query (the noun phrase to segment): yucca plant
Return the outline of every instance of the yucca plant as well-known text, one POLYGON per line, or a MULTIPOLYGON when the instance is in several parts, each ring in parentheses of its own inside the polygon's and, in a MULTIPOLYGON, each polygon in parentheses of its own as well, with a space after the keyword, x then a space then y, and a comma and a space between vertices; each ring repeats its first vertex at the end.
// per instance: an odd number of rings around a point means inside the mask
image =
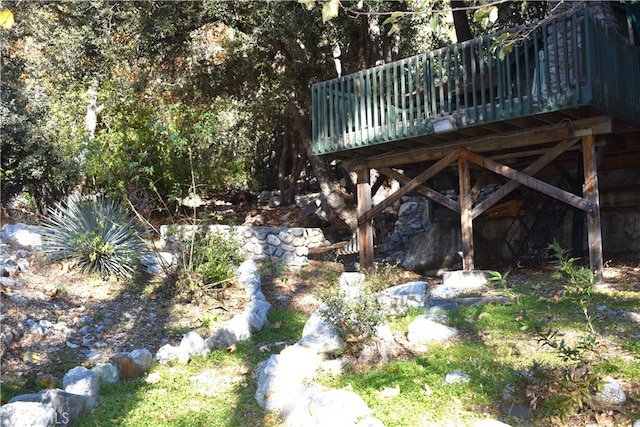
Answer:
POLYGON ((138 267, 140 257, 146 251, 146 247, 140 236, 135 220, 123 206, 115 200, 99 197, 92 199, 85 199, 78 196, 71 196, 66 201, 56 203, 42 223, 43 233, 43 251, 52 261, 71 260, 84 271, 98 274, 103 277, 114 276, 124 279, 130 278, 138 267))

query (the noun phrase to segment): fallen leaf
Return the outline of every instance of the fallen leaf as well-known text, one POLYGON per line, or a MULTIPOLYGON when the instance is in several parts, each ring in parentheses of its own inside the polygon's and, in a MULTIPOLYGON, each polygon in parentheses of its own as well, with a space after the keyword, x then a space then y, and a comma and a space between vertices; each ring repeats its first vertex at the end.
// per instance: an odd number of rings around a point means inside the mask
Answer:
POLYGON ((282 321, 276 321, 273 326, 274 329, 278 329, 281 328, 282 324, 282 321))
POLYGON ((54 388, 55 379, 50 375, 48 375, 40 381, 40 384, 44 386, 46 388, 54 388))
POLYGON ((14 22, 14 17, 12 12, 8 9, 5 9, 0 12, 0 25, 2 28, 9 29, 13 26, 14 22))
POLYGON ((33 352, 28 351, 23 355, 23 359, 25 362, 29 362, 34 363, 42 360, 42 357, 37 354, 33 352))

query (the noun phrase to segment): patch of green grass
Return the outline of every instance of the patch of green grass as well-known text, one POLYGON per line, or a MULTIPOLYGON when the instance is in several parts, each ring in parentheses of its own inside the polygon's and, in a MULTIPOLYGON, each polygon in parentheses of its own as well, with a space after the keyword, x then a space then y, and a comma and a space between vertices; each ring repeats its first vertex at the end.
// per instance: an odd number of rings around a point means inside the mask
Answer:
POLYGON ((38 378, 37 374, 28 372, 20 376, 12 375, 9 380, 2 382, 2 386, 0 388, 0 402, 5 403, 12 398, 22 394, 36 392, 43 388, 43 387, 38 378))
POLYGON ((187 364, 170 366, 154 365, 144 378, 112 384, 104 384, 101 389, 100 405, 92 414, 81 421, 80 427, 121 425, 128 426, 278 426, 277 415, 264 410, 257 405, 255 398, 256 387, 252 375, 258 363, 298 340, 308 316, 298 311, 274 310, 269 323, 249 340, 238 343, 233 351, 225 350, 216 351, 205 357, 196 357, 187 364))
MULTIPOLYGON (((509 384, 523 385, 524 379, 521 372, 535 372, 535 366, 541 365, 553 370, 571 367, 556 352, 538 342, 538 331, 546 327, 560 330, 563 338, 570 342, 585 332, 585 315, 580 305, 562 292, 562 283, 555 275, 547 281, 514 284, 503 292, 514 300, 510 305, 461 306, 449 314, 449 324, 461 331, 458 340, 444 345, 430 345, 425 354, 415 355, 387 365, 369 368, 364 372, 351 372, 339 377, 322 377, 321 382, 327 386, 354 390, 363 397, 378 418, 387 426, 449 425, 453 419, 457 425, 471 425, 474 420, 490 417, 500 419, 499 407, 503 390, 509 384), (452 371, 462 371, 471 376, 470 383, 449 385, 444 382, 446 374, 452 371), (397 389, 400 393, 392 397, 384 397, 384 389, 397 389)), ((617 310, 637 311, 638 295, 634 293, 605 293, 594 291, 588 309, 600 342, 614 342, 637 358, 639 346, 631 336, 637 325, 614 314, 608 315, 597 307, 607 306, 617 310)), ((637 385, 640 380, 640 367, 635 358, 609 355, 601 360, 590 359, 591 366, 598 371, 637 385)), ((393 332, 406 331, 408 324, 426 311, 420 309, 413 309, 392 321, 393 332)), ((536 425, 555 425, 558 420, 545 416, 546 407, 542 407, 533 413, 536 425)), ((625 421, 630 414, 623 411, 615 419, 625 421)))
POLYGON ((157 426, 218 426, 241 425, 253 426, 264 425, 265 412, 249 396, 256 392, 250 377, 250 371, 244 367, 242 359, 231 353, 221 351, 213 353, 210 357, 196 358, 186 365, 174 366, 154 366, 146 378, 158 378, 151 384, 142 379, 103 386, 99 407, 89 416, 82 420, 79 426, 114 425, 157 426), (237 424, 230 424, 233 419, 237 419, 237 424))
POLYGON ((492 412, 494 403, 499 397, 503 387, 509 382, 514 374, 509 370, 495 364, 495 356, 479 340, 465 342, 452 346, 435 345, 430 348, 428 353, 409 360, 394 362, 363 373, 348 373, 340 378, 328 377, 321 379, 325 385, 337 388, 352 389, 362 397, 373 411, 373 415, 381 420, 385 426, 412 426, 445 424, 453 420, 460 425, 482 418, 482 413, 492 412), (463 371, 471 376, 470 383, 445 384, 446 374, 453 371, 463 371), (399 392, 394 396, 387 396, 385 390, 389 389, 394 389, 399 392))

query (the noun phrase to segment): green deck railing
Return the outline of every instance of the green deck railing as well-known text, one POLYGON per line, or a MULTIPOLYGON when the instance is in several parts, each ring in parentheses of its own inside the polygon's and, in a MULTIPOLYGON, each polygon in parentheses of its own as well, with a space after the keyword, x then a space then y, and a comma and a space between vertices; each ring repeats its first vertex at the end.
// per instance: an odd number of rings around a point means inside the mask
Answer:
POLYGON ((519 38, 511 50, 501 49, 495 42, 495 36, 490 35, 313 85, 312 90, 312 133, 314 154, 321 155, 428 135, 443 131, 594 104, 628 120, 640 120, 640 49, 630 45, 623 37, 592 22, 586 8, 572 14, 556 18, 532 29, 511 30, 519 38))

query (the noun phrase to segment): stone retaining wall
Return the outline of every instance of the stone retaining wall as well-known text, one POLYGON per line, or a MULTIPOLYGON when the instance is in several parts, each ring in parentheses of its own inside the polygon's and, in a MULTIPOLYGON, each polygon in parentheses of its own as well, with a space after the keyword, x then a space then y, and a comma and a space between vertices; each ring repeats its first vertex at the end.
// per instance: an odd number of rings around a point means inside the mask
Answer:
MULTIPOLYGON (((211 225, 207 227, 209 232, 224 235, 228 235, 237 240, 249 259, 256 261, 263 261, 280 262, 292 265, 304 265, 308 263, 309 249, 325 246, 331 244, 326 239, 323 232, 320 228, 303 228, 299 227, 291 228, 274 227, 244 226, 211 225)), ((164 225, 160 227, 163 250, 170 251, 176 250, 180 241, 184 241, 191 236, 194 231, 202 229, 198 226, 188 226, 164 225)))

